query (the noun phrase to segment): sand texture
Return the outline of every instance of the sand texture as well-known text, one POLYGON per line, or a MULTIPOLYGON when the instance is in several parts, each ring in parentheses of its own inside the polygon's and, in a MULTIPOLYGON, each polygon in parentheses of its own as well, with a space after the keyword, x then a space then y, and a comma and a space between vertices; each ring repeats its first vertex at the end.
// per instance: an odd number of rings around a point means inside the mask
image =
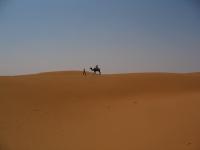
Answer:
POLYGON ((167 73, 141 73, 110 75, 104 75, 100 76, 91 74, 85 77, 79 71, 72 71, 70 72, 55 72, 30 75, 7 77, 0 77, 0 150, 200 150, 200 73, 177 74, 167 73))

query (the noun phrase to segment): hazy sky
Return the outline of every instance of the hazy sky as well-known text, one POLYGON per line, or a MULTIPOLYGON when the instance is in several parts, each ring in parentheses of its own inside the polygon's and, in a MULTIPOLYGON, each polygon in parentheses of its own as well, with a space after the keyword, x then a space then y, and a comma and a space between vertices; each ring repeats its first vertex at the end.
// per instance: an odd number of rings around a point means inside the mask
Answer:
POLYGON ((104 72, 109 73, 132 72, 183 72, 200 71, 200 2, 197 0, 0 0, 0 75, 9 75, 29 73, 58 70, 80 70, 84 67, 88 68, 93 65, 99 64, 104 72))

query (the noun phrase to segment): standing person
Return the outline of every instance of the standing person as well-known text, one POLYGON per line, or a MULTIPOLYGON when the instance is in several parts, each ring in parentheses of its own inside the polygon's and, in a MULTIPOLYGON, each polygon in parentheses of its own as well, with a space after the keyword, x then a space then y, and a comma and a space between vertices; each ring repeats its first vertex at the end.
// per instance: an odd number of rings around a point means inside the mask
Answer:
POLYGON ((87 75, 86 72, 85 67, 83 70, 83 75, 86 76, 87 75))

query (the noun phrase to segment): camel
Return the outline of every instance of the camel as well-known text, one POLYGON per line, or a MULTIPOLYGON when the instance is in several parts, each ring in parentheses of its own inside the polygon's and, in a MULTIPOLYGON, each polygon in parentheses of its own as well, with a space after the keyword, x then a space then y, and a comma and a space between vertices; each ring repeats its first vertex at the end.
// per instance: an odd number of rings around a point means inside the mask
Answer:
POLYGON ((96 72, 99 72, 99 75, 101 75, 101 72, 99 67, 95 67, 95 68, 90 67, 90 70, 94 72, 96 75, 96 72))

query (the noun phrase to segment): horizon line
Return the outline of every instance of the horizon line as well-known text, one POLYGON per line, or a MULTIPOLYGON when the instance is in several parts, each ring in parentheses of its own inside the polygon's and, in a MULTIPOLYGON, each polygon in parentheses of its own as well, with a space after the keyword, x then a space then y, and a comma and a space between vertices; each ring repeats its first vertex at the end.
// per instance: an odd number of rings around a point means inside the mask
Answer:
MULTIPOLYGON (((138 71, 134 72, 135 71, 131 72, 125 72, 113 73, 115 72, 111 73, 102 73, 102 75, 118 75, 133 74, 200 74, 200 71, 184 72, 175 72, 171 71, 173 72, 163 71, 144 71, 140 72, 138 71)), ((40 75, 44 74, 59 73, 78 73, 82 74, 83 71, 81 70, 55 70, 51 71, 38 72, 28 73, 17 74, 9 75, 0 75, 0 77, 14 77, 25 76, 40 75)), ((87 73, 92 74, 94 73, 90 71, 86 71, 87 73)))

